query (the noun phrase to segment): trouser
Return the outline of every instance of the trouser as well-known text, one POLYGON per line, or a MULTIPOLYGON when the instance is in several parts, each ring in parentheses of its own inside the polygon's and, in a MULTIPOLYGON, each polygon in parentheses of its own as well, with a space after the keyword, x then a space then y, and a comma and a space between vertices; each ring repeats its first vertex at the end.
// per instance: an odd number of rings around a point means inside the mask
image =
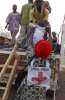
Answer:
POLYGON ((22 46, 27 45, 27 46, 32 45, 32 41, 34 30, 34 28, 30 27, 28 26, 30 25, 22 25, 20 30, 20 34, 18 38, 18 44, 21 44, 22 46))
POLYGON ((11 45, 14 45, 16 42, 16 36, 18 32, 19 31, 11 31, 12 40, 11 41, 11 45))
MULTIPOLYGON (((17 39, 19 44, 23 43, 22 42, 27 36, 28 25, 21 25, 20 33, 18 39, 17 39)), ((24 40, 24 42, 25 42, 25 41, 24 40)))
POLYGON ((35 28, 33 27, 31 27, 29 26, 27 37, 28 42, 27 40, 28 44, 29 47, 29 45, 33 46, 33 36, 35 28))

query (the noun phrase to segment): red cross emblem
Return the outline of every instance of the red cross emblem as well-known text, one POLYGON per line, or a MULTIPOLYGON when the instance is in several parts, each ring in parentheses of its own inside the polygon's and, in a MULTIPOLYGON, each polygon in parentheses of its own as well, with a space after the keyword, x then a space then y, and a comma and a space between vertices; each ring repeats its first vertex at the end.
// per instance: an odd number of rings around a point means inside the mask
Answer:
POLYGON ((33 81, 37 81, 38 83, 39 84, 43 82, 45 79, 46 81, 46 78, 43 74, 43 72, 38 72, 38 76, 37 77, 33 77, 32 80, 33 81))

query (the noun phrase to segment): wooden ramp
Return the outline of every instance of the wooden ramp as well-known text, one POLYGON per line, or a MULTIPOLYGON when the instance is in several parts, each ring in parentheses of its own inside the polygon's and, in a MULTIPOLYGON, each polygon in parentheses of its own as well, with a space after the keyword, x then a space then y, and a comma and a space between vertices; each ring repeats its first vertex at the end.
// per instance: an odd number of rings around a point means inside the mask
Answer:
POLYGON ((8 98, 9 93, 11 88, 12 82, 14 78, 15 72, 16 71, 17 59, 14 61, 14 67, 13 65, 12 70, 11 68, 9 73, 7 72, 3 75, 0 81, 0 91, 3 93, 1 95, 2 99, 0 100, 7 100, 8 98))
POLYGON ((26 63, 27 59, 27 56, 25 52, 14 52, 16 51, 16 47, 15 45, 12 51, 7 51, 9 52, 2 50, 0 50, 0 60, 1 58, 0 63, 0 100, 9 100, 9 97, 8 99, 10 92, 13 92, 9 90, 11 90, 12 83, 13 85, 17 74, 17 72, 18 72, 22 70, 24 70, 25 67, 23 66, 25 66, 27 62, 26 63))

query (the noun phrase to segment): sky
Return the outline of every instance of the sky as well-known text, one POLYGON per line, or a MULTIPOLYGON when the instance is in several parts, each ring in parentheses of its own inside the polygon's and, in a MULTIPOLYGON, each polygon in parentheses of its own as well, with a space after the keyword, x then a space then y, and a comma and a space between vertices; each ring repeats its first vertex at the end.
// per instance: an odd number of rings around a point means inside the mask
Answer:
MULTIPOLYGON (((51 14, 49 16, 49 21, 51 25, 52 31, 54 31, 58 33, 60 32, 60 28, 64 17, 65 11, 65 0, 48 0, 50 3, 50 5, 52 9, 51 14)), ((27 3, 27 0, 0 0, 0 25, 1 27, 5 27, 5 21, 7 16, 12 10, 12 6, 13 4, 17 4, 18 8, 19 13, 20 12, 23 4, 27 3)))
POLYGON ((12 5, 15 4, 16 4, 18 8, 18 12, 22 11, 21 10, 22 6, 23 5, 28 2, 26 1, 28 0, 0 0, 0 26, 4 27, 5 25, 5 21, 7 16, 11 11, 12 13, 12 5))

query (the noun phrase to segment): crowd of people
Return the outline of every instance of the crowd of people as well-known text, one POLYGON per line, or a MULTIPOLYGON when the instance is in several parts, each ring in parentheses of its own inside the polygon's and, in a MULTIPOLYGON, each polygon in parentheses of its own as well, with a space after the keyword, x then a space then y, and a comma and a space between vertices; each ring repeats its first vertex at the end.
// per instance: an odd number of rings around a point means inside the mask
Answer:
POLYGON ((22 48, 26 49, 28 46, 33 44, 32 41, 33 43, 32 39, 33 41, 33 36, 35 28, 34 26, 29 23, 31 23, 35 25, 37 25, 41 27, 45 27, 44 38, 46 39, 48 38, 52 45, 53 42, 53 46, 54 44, 53 40, 54 42, 55 40, 53 39, 56 39, 56 43, 57 43, 56 33, 55 35, 54 33, 56 32, 51 32, 51 27, 50 23, 48 19, 49 17, 50 12, 51 14, 51 9, 50 5, 48 1, 40 0, 35 0, 33 3, 33 0, 28 0, 28 3, 22 6, 21 12, 19 12, 21 13, 17 12, 17 6, 15 3, 12 7, 12 10, 14 10, 10 13, 9 13, 6 19, 6 24, 5 28, 7 28, 11 33, 12 39, 10 43, 11 47, 12 46, 16 43, 16 36, 19 30, 20 27, 20 31, 17 41, 18 45, 22 48))
MULTIPOLYGON (((51 27, 50 23, 48 19, 49 17, 50 12, 51 14, 51 9, 50 5, 48 1, 40 0, 35 0, 33 3, 33 0, 28 0, 28 3, 22 6, 21 13, 17 12, 17 6, 15 3, 12 7, 13 11, 10 13, 9 14, 6 19, 6 24, 5 28, 6 28, 11 32, 12 38, 12 39, 9 45, 13 46, 17 41, 18 46, 24 49, 28 48, 28 46, 32 46, 34 49, 34 46, 36 42, 37 41, 43 38, 43 39, 48 40, 51 44, 54 52, 56 53, 60 53, 60 46, 57 41, 57 39, 56 32, 51 32, 51 27), (19 26, 20 28, 20 32, 18 37, 16 41, 16 35, 17 35, 19 31, 19 26)), ((20 74, 16 81, 16 88, 18 88, 20 84, 23 79, 27 73, 27 71, 22 74, 22 75, 20 74), (22 80, 21 79, 22 77, 22 80)), ((17 98, 16 100, 18 100, 17 98)))
POLYGON ((35 28, 34 26, 35 25, 37 25, 43 28, 44 27, 45 27, 44 38, 45 39, 49 39, 49 40, 51 43, 52 45, 53 43, 53 50, 55 46, 54 46, 57 42, 56 32, 55 34, 55 32, 51 32, 51 27, 50 23, 48 19, 49 17, 50 12, 51 14, 51 9, 50 5, 48 1, 40 0, 35 0, 33 3, 33 0, 28 0, 28 3, 22 6, 21 12, 19 12, 21 13, 17 12, 17 6, 15 3, 12 7, 12 10, 14 10, 10 13, 9 13, 6 19, 6 24, 5 28, 7 28, 11 33, 12 39, 10 43, 11 47, 12 46, 16 43, 16 36, 19 30, 20 27, 20 31, 17 41, 18 45, 22 48, 26 49, 28 46, 34 44, 32 43, 33 41, 33 36, 35 28), (29 24, 31 23, 34 24, 34 25, 29 24))
POLYGON ((47 32, 46 33, 48 32, 51 37, 50 33, 51 35, 51 27, 49 22, 48 21, 49 14, 51 13, 51 9, 50 5, 48 1, 39 0, 35 0, 35 2, 32 1, 34 0, 28 0, 28 3, 22 6, 22 8, 21 13, 18 13, 17 10, 17 5, 14 4, 12 8, 13 10, 13 12, 12 12, 7 16, 6 21, 6 27, 4 28, 9 28, 7 29, 11 32, 12 38, 11 44, 13 44, 11 45, 15 44, 15 37, 17 34, 19 30, 19 26, 21 26, 20 33, 20 34, 18 38, 18 42, 20 45, 25 38, 26 38, 26 39, 31 37, 31 34, 33 34, 33 32, 31 32, 31 26, 28 24, 32 23, 35 24, 39 24, 39 23, 44 25, 41 26, 46 27, 46 26, 49 28, 46 28, 47 32))

